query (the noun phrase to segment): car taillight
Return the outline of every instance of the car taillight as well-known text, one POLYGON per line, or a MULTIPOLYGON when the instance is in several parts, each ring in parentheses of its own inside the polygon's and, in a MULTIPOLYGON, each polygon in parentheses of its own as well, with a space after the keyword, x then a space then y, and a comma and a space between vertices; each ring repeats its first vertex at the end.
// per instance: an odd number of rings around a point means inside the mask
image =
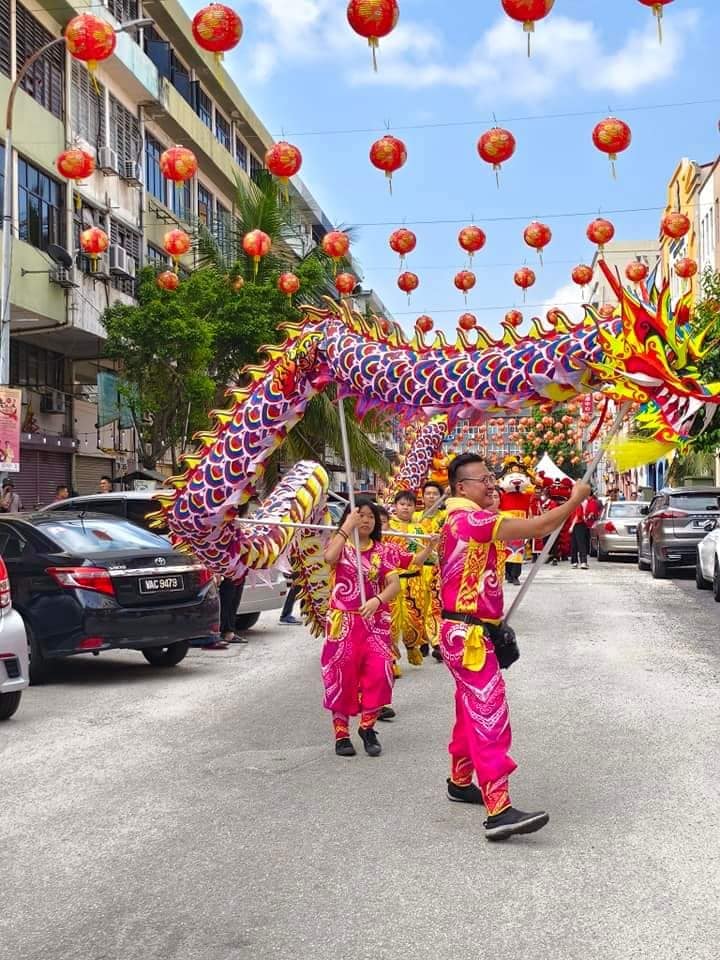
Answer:
POLYGON ((610 520, 604 524, 604 528, 605 532, 610 533, 618 533, 615 526, 610 520))
POLYGON ((1 557, 0 560, 0 614, 4 612, 10 608, 12 603, 11 596, 11 591, 7 568, 1 557))
POLYGON ((97 592, 112 596, 115 596, 115 589, 109 573, 106 569, 87 566, 69 567, 48 568, 46 572, 63 588, 72 589, 83 589, 97 592))
POLYGON ((213 579, 213 574, 208 568, 203 566, 198 568, 198 586, 203 587, 213 579))
POLYGON ((673 509, 668 509, 659 512, 655 516, 659 519, 670 519, 686 517, 688 516, 688 512, 683 510, 673 509))

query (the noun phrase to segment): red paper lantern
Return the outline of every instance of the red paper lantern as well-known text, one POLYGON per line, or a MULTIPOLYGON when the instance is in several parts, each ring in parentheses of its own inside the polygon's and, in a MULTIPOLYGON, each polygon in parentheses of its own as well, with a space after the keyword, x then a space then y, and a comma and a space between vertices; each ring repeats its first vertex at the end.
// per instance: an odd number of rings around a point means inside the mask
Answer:
POLYGON ((408 301, 409 303, 411 294, 419 285, 419 278, 415 273, 409 272, 402 272, 397 279, 397 284, 400 290, 408 294, 408 301))
POLYGON ((613 177, 616 177, 615 164, 618 153, 624 151, 630 146, 632 135, 630 127, 623 121, 612 116, 603 120, 596 125, 592 135, 593 142, 597 149, 609 155, 613 177))
POLYGON ((280 275, 277 282, 278 290, 286 295, 290 299, 300 288, 300 281, 298 277, 291 272, 285 272, 280 275))
POLYGON ((168 179, 174 182, 182 183, 190 179, 197 173, 198 165, 196 157, 190 149, 177 145, 166 150, 161 154, 159 162, 161 173, 168 179))
POLYGON ((548 245, 552 238, 552 231, 547 225, 540 222, 534 221, 527 226, 524 231, 524 240, 527 245, 538 250, 539 259, 542 267, 542 255, 544 248, 548 245))
POLYGON ((472 271, 466 270, 461 270, 454 276, 454 284, 465 296, 465 300, 467 303, 467 292, 473 288, 476 284, 476 276, 472 271))
POLYGON ((80 14, 72 19, 66 26, 64 33, 67 49, 73 57, 86 63, 89 70, 93 73, 99 61, 103 61, 112 55, 115 49, 117 40, 116 34, 113 28, 107 21, 90 14, 80 14))
POLYGON ((174 271, 168 270, 159 274, 156 278, 156 285, 161 289, 170 292, 175 291, 179 285, 179 277, 174 271))
POLYGON ((593 270, 590 266, 583 264, 578 264, 573 270, 571 276, 574 283, 584 288, 587 285, 593 280, 593 270))
POLYGON ((599 308, 598 312, 600 316, 604 319, 609 319, 613 317, 615 312, 615 306, 611 304, 604 304, 599 308))
POLYGON ((243 31, 243 24, 241 19, 235 11, 229 7, 218 3, 212 3, 196 13, 192 22, 192 31, 195 41, 203 50, 213 53, 217 60, 221 60, 223 54, 234 48, 240 41, 243 31))
POLYGON ((242 241, 243 249, 246 254, 253 259, 254 273, 256 277, 260 260, 269 253, 272 247, 272 242, 270 237, 262 230, 256 229, 245 234, 242 241))
POLYGON ((347 19, 352 29, 361 36, 367 39, 372 52, 373 68, 377 72, 377 60, 376 53, 380 39, 388 35, 395 27, 399 18, 399 8, 397 0, 350 0, 347 9, 347 19))
POLYGON ((647 265, 635 259, 626 265, 625 272, 627 279, 634 283, 643 283, 647 278, 649 274, 649 269, 647 265))
POLYGON ((663 217, 661 223, 661 229, 663 234, 668 237, 674 239, 680 239, 689 232, 691 224, 690 219, 684 214, 680 212, 670 212, 663 217))
POLYGON ((270 172, 278 178, 283 187, 286 200, 288 199, 288 185, 289 179, 298 173, 302 165, 302 155, 300 149, 285 141, 280 141, 268 149, 265 156, 265 165, 270 172))
POLYGON ((427 315, 422 315, 417 318, 415 325, 416 329, 424 333, 430 332, 433 329, 434 323, 431 317, 427 315))
POLYGON ((56 159, 56 168, 61 175, 70 180, 79 181, 91 176, 95 169, 95 161, 92 155, 88 152, 78 147, 73 147, 62 152, 56 159))
POLYGON ((407 153, 405 145, 402 140, 388 134, 376 141, 371 147, 369 155, 371 163, 377 168, 384 171, 389 183, 389 189, 392 194, 392 174, 402 167, 407 159, 407 153))
POLYGON ((340 260, 347 256, 350 246, 349 236, 341 231, 330 231, 324 235, 321 242, 321 246, 324 253, 334 261, 335 267, 335 271, 340 260))
POLYGON ((477 325, 477 319, 474 314, 467 312, 461 315, 458 320, 458 326, 465 331, 473 330, 477 325))
POLYGON ((502 0, 502 6, 508 16, 517 21, 522 22, 524 31, 528 34, 527 51, 530 57, 530 35, 534 32, 535 22, 547 16, 553 8, 554 0, 502 0))
POLYGON ((551 308, 546 314, 546 318, 548 322, 552 327, 556 327, 561 318, 561 314, 558 308, 551 308))
POLYGON ((514 283, 519 287, 523 289, 523 299, 525 300, 527 289, 533 285, 536 280, 536 276, 533 270, 528 267, 522 267, 514 273, 514 283))
POLYGON ((335 287, 341 296, 350 296, 357 285, 357 279, 352 273, 348 272, 338 274, 335 278, 335 287))
POLYGON ((693 258, 680 258, 674 265, 675 272, 680 277, 684 279, 690 279, 698 273, 698 264, 693 258))
POLYGON ((163 242, 163 248, 173 259, 176 269, 180 257, 184 255, 190 250, 191 244, 191 240, 188 234, 184 231, 180 229, 174 229, 169 231, 164 235, 163 242))
POLYGON ((414 250, 417 242, 416 235, 408 229, 404 228, 400 228, 392 233, 389 239, 389 245, 392 250, 399 254, 401 269, 404 263, 405 256, 414 250))
POLYGON ((470 225, 460 230, 458 236, 458 242, 461 248, 468 253, 471 263, 474 254, 483 248, 486 242, 486 236, 483 230, 475 225, 470 225))
POLYGON ((109 243, 109 238, 106 232, 98 227, 91 227, 81 232, 80 237, 80 246, 83 251, 91 260, 91 272, 96 272, 97 268, 97 259, 108 249, 109 243))
POLYGON ((672 0, 639 0, 643 5, 651 8, 657 20, 659 42, 662 43, 662 27, 663 7, 674 1, 672 0))
POLYGON ((586 233, 589 240, 598 245, 600 253, 604 253, 604 245, 612 240, 615 234, 615 229, 613 224, 609 221, 603 218, 597 218, 589 224, 586 233))
POLYGON ((516 141, 511 131, 498 127, 494 127, 481 135, 477 144, 477 149, 480 156, 484 161, 491 164, 496 174, 496 181, 499 188, 499 172, 502 164, 512 157, 516 148, 516 141))
POLYGON ((505 314, 504 322, 511 326, 517 328, 523 323, 523 314, 519 310, 513 309, 505 314))

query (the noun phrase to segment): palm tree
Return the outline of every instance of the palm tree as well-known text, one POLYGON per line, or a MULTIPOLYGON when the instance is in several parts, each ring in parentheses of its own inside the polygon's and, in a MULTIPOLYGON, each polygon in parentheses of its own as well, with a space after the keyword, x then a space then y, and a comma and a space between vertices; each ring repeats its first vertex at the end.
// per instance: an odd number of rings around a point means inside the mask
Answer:
MULTIPOLYGON (((261 171, 251 180, 237 180, 233 217, 229 222, 215 223, 214 229, 198 224, 197 240, 200 268, 208 268, 227 273, 231 278, 240 277, 247 283, 263 284, 274 283, 278 274, 313 259, 323 268, 317 275, 320 281, 314 286, 303 285, 303 302, 318 304, 334 290, 332 279, 337 266, 316 245, 300 259, 290 244, 297 226, 291 205, 283 202, 276 182, 267 171, 261 171), (256 264, 243 250, 242 241, 245 234, 256 229, 264 231, 272 241, 271 252, 256 264)), ((311 399, 301 421, 290 433, 267 465, 266 479, 269 486, 276 482, 282 464, 303 459, 325 461, 330 450, 342 461, 341 431, 335 389, 331 386, 326 392, 311 399)), ((354 470, 367 469, 387 476, 392 466, 370 437, 386 435, 391 431, 389 417, 377 413, 366 416, 362 425, 356 416, 353 401, 345 400, 345 407, 351 462, 354 470)), ((348 266, 348 261, 342 261, 340 266, 348 266)))

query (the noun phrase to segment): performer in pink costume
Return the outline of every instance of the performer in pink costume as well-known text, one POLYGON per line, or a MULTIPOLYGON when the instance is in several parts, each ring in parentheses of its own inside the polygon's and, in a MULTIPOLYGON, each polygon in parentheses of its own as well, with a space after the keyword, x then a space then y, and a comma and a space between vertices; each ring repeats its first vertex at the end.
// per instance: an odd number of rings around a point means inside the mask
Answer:
POLYGON ((447 504, 447 519, 442 531, 439 551, 442 607, 441 646, 443 657, 456 683, 456 720, 450 745, 451 775, 447 782, 449 800, 477 804, 484 803, 488 813, 485 829, 488 840, 503 840, 513 835, 538 831, 549 821, 547 812, 525 813, 511 806, 508 780, 516 765, 510 756, 511 732, 504 683, 498 658, 509 635, 515 639, 509 627, 501 627, 504 607, 502 566, 505 552, 501 542, 546 535, 562 524, 590 492, 587 484, 577 482, 567 503, 537 518, 507 519, 497 514, 494 495, 495 478, 480 455, 464 454, 455 458, 448 469, 452 495, 447 504), (480 788, 471 782, 474 770, 480 788))
POLYGON ((380 710, 391 703, 393 680, 389 603, 399 594, 400 586, 397 570, 421 565, 437 543, 431 540, 423 550, 413 554, 380 542, 382 532, 379 508, 369 498, 359 496, 355 512, 346 511, 338 530, 325 550, 325 560, 333 569, 325 640, 321 660, 323 680, 325 688, 324 707, 332 712, 335 735, 335 753, 340 756, 354 756, 356 752, 349 735, 349 717, 361 713, 359 732, 367 755, 380 756, 381 748, 374 727, 380 710), (350 540, 354 530, 358 530, 366 601, 362 604, 359 584, 356 549, 350 540))

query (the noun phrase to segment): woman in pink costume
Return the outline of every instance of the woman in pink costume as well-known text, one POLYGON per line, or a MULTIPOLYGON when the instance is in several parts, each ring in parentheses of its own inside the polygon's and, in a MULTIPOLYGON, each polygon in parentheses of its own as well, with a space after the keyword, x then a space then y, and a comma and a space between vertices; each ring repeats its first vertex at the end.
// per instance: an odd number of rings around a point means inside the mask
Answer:
POLYGON ((349 718, 360 713, 359 735, 369 756, 378 757, 382 751, 374 727, 380 709, 391 703, 393 680, 389 605, 401 588, 396 570, 407 569, 412 564, 421 565, 434 546, 432 540, 420 553, 411 554, 392 545, 381 543, 381 521, 378 506, 366 497, 358 497, 354 514, 347 510, 336 533, 325 550, 325 559, 332 569, 331 592, 321 664, 325 690, 324 707, 332 713, 335 736, 335 751, 338 756, 354 756, 356 752, 349 735, 349 718), (366 601, 362 605, 353 532, 358 531, 366 601))
POLYGON ((451 775, 446 784, 449 800, 486 806, 488 816, 484 826, 488 840, 504 840, 516 834, 530 833, 543 827, 549 820, 546 812, 524 813, 510 805, 509 776, 517 766, 510 756, 511 732, 501 666, 508 666, 517 655, 502 660, 509 636, 514 639, 511 628, 502 626, 504 609, 503 574, 506 541, 546 535, 562 524, 588 494, 589 486, 578 481, 567 503, 536 518, 509 519, 498 514, 495 498, 495 478, 480 455, 462 454, 451 463, 449 473, 452 495, 447 504, 447 519, 442 532, 439 552, 442 613, 440 643, 444 660, 455 681, 456 720, 450 744, 451 775), (475 772, 479 787, 471 781, 475 772))

